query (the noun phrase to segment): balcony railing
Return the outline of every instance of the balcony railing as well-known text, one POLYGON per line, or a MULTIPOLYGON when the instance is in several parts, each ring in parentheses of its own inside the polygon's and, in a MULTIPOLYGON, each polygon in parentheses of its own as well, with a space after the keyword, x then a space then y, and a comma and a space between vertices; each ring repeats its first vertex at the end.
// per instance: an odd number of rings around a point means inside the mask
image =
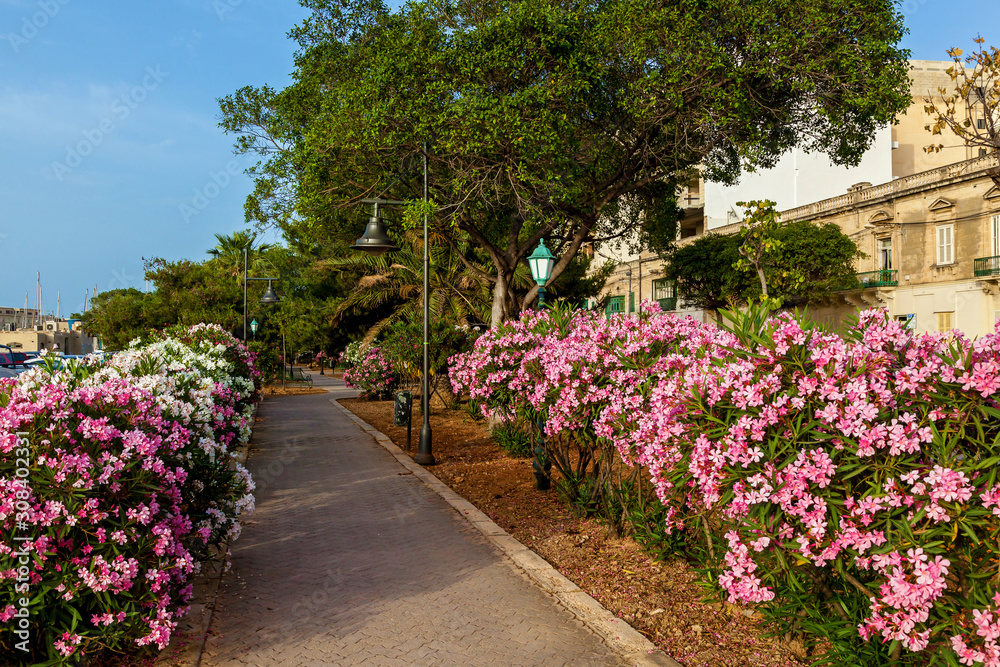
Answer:
POLYGON ((814 217, 825 212, 834 210, 844 206, 859 205, 890 195, 899 197, 905 192, 959 177, 971 177, 984 174, 998 166, 998 157, 994 153, 896 179, 890 182, 869 187, 832 198, 780 212, 783 222, 814 217))
POLYGON ((856 288, 866 289, 876 287, 893 287, 898 285, 898 271, 893 269, 885 269, 877 271, 867 272, 857 274, 857 280, 859 284, 856 288))
POLYGON ((677 297, 671 297, 667 298, 662 298, 657 300, 661 308, 661 310, 665 312, 670 311, 675 311, 677 307, 677 297))
POLYGON ((974 274, 976 277, 991 276, 996 276, 1000 275, 1000 256, 994 256, 992 257, 976 258, 974 261, 974 274))

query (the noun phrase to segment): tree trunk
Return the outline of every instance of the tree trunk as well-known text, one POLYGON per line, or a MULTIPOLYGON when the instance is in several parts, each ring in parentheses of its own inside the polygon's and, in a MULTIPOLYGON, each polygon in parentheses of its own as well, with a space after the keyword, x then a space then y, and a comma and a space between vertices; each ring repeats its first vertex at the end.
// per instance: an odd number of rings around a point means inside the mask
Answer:
POLYGON ((491 321, 490 326, 495 327, 504 321, 507 310, 507 282, 502 272, 498 270, 497 279, 494 286, 492 307, 491 312, 491 321))
POLYGON ((765 300, 769 298, 768 291, 765 274, 762 268, 758 265, 756 268, 761 285, 763 298, 765 300))

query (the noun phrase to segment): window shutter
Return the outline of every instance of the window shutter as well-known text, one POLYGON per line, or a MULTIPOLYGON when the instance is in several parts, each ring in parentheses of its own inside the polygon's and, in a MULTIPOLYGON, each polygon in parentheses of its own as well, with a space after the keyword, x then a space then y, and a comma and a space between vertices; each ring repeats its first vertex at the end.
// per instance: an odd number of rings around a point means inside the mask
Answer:
POLYGON ((937 264, 941 265, 950 264, 954 262, 953 241, 953 225, 950 224, 946 225, 942 225, 937 228, 937 244, 938 248, 937 257, 937 264))
POLYGON ((1000 215, 994 215, 991 220, 992 246, 992 257, 1000 256, 1000 215))

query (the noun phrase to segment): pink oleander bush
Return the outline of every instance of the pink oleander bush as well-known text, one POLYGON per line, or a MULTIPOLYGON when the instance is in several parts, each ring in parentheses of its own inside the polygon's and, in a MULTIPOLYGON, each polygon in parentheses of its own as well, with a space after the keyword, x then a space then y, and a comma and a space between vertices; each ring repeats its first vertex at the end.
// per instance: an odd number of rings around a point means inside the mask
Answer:
POLYGON ((381 400, 389 398, 398 386, 400 381, 399 375, 394 368, 392 361, 383 351, 380 347, 373 346, 368 348, 361 353, 361 360, 344 371, 343 379, 348 388, 361 390, 360 397, 373 400, 381 400))
POLYGON ((253 510, 252 479, 232 458, 233 449, 248 439, 258 386, 253 357, 241 344, 216 325, 199 325, 167 334, 145 346, 136 345, 105 362, 92 358, 59 370, 54 363, 0 383, 0 656, 12 664, 70 664, 97 651, 132 652, 138 647, 165 647, 179 618, 185 615, 199 561, 240 532, 239 515, 253 510))
POLYGON ((830 665, 1000 665, 1000 484, 996 478, 1000 455, 1000 332, 971 341, 957 333, 916 335, 879 311, 867 311, 840 337, 787 314, 772 317, 756 309, 718 327, 659 313, 648 304, 639 315, 604 318, 594 313, 558 311, 532 313, 484 334, 472 352, 451 360, 454 387, 479 403, 484 415, 505 419, 542 412, 549 441, 572 440, 598 460, 612 449, 620 465, 645 472, 663 507, 663 528, 684 540, 708 583, 730 602, 754 604, 783 630, 804 631, 825 642, 830 665))

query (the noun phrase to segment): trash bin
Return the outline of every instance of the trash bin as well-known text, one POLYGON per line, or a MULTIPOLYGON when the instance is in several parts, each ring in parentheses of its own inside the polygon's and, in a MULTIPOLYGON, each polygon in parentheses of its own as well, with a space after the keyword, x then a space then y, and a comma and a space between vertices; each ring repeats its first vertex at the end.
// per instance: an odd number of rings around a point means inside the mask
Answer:
POLYGON ((411 423, 412 405, 412 392, 408 390, 397 391, 394 398, 394 426, 407 426, 411 423))

